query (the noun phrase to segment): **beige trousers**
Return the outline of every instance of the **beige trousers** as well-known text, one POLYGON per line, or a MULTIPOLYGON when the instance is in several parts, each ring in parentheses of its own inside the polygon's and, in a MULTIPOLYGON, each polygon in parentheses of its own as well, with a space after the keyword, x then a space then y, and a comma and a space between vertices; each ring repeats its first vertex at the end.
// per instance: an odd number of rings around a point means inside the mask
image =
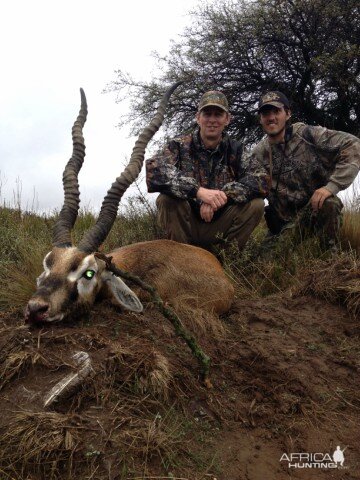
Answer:
POLYGON ((264 201, 260 198, 255 199, 245 204, 232 204, 224 207, 220 217, 210 222, 206 222, 198 217, 187 200, 176 199, 164 194, 160 194, 156 201, 158 209, 158 222, 161 228, 166 232, 167 238, 176 241, 183 243, 187 243, 206 247, 213 244, 220 243, 223 239, 229 242, 236 241, 240 250, 244 247, 253 230, 257 226, 264 214, 264 201))

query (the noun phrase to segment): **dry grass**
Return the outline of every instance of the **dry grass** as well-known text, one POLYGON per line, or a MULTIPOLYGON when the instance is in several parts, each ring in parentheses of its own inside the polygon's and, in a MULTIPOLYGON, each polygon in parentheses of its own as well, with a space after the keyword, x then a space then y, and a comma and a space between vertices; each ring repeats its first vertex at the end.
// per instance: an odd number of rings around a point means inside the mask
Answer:
POLYGON ((309 293, 324 298, 330 302, 340 302, 344 304, 348 310, 355 318, 360 315, 360 262, 354 255, 348 254, 344 254, 327 262, 319 260, 313 264, 308 275, 299 291, 301 293, 309 293))
POLYGON ((154 348, 151 344, 147 344, 130 341, 125 347, 117 342, 112 343, 110 349, 106 364, 106 369, 103 373, 104 377, 109 385, 119 384, 126 387, 127 386, 133 390, 145 394, 149 393, 154 396, 165 400, 168 399, 169 389, 172 380, 172 376, 168 359, 160 352, 154 348))
POLYGON ((355 251, 360 255, 360 211, 352 210, 345 210, 343 218, 343 223, 341 231, 341 241, 342 245, 345 250, 350 248, 355 251))
POLYGON ((3 341, 0 359, 0 373, 10 404, 0 423, 0 478, 18 480, 28 478, 45 478, 51 480, 81 478, 111 478, 110 473, 116 471, 121 479, 128 478, 128 473, 143 472, 146 476, 149 464, 158 463, 169 469, 181 454, 186 458, 187 441, 183 438, 188 429, 187 421, 174 408, 169 406, 169 399, 174 380, 171 372, 172 368, 168 358, 146 338, 128 338, 122 343, 110 340, 107 328, 93 326, 77 331, 63 329, 33 334, 25 327, 8 327, 0 323, 3 341), (43 395, 61 375, 65 375, 70 366, 68 360, 73 349, 88 350, 93 362, 94 375, 86 380, 72 396, 51 407, 53 411, 42 411, 43 395), (18 384, 10 381, 31 367, 31 379, 38 378, 34 385, 25 378, 18 384), (31 386, 25 393, 25 386, 31 386))
MULTIPOLYGON (((51 233, 58 214, 50 215, 37 215, 33 213, 24 213, 17 209, 0 207, 0 309, 8 310, 13 307, 22 309, 35 289, 36 277, 42 272, 42 261, 45 255, 51 248, 51 233)), ((132 200, 124 214, 116 220, 110 233, 104 244, 104 250, 108 251, 114 248, 131 243, 153 239, 157 232, 152 212, 142 207, 132 200)), ((87 229, 95 223, 95 215, 87 208, 80 211, 72 233, 73 240, 76 244, 87 229)))
POLYGON ((32 471, 38 478, 57 479, 61 477, 60 470, 67 473, 62 478, 73 478, 72 458, 78 447, 77 433, 79 418, 73 415, 65 415, 53 412, 34 412, 18 411, 12 417, 5 432, 1 437, 2 465, 6 466, 7 470, 16 474, 16 478, 29 478, 26 472, 32 471), (65 463, 67 468, 63 469, 65 463))
POLYGON ((47 251, 38 247, 36 240, 31 239, 19 245, 17 253, 17 262, 5 263, 2 268, 2 273, 0 276, 0 309, 5 309, 15 307, 21 308, 26 305, 29 299, 35 290, 37 276, 42 272, 42 260, 47 251))
POLYGON ((185 452, 187 447, 187 443, 184 436, 188 427, 185 422, 172 407, 167 410, 156 414, 150 419, 135 417, 120 429, 114 432, 114 439, 120 450, 128 455, 141 459, 142 465, 143 478, 148 474, 148 466, 155 457, 158 458, 165 467, 172 463, 173 459, 181 452, 185 452))
MULTIPOLYGON (((42 269, 42 258, 51 246, 51 232, 56 216, 38 216, 34 214, 22 214, 18 209, 0 208, 0 267, 0 309, 8 309, 14 307, 22 309, 33 292, 36 278, 42 269)), ((259 257, 259 248, 265 234, 265 225, 260 225, 253 235, 243 255, 231 253, 224 258, 227 271, 237 288, 238 295, 256 297, 278 292, 298 283, 297 277, 302 275, 302 268, 314 259, 321 257, 322 253, 315 239, 307 241, 295 249, 283 241, 267 261, 259 257)), ((105 251, 121 245, 155 238, 159 233, 154 222, 154 214, 135 199, 129 203, 127 211, 116 221, 104 246, 105 251)), ((353 203, 345 209, 340 243, 345 251, 351 249, 359 254, 360 248, 360 214, 357 203, 353 203)), ((203 333, 204 326, 215 335, 220 337, 223 333, 221 324, 211 319, 201 319, 201 309, 194 306, 194 314, 189 316, 185 311, 185 317, 193 318, 194 329, 203 333)), ((94 224, 95 216, 90 210, 81 210, 74 228, 73 235, 75 243, 90 226, 94 224)))
POLYGON ((348 250, 350 249, 354 251, 359 255, 360 253, 360 182, 358 178, 346 194, 342 196, 345 207, 343 211, 343 222, 340 234, 341 243, 344 250, 348 250))
POLYGON ((310 238, 295 246, 292 241, 292 236, 281 235, 270 249, 263 249, 263 242, 266 230, 264 225, 260 225, 255 231, 253 237, 251 237, 241 255, 235 250, 226 251, 223 264, 226 271, 235 286, 237 298, 257 298, 279 293, 300 286, 306 267, 319 258, 330 255, 321 251, 318 239, 310 238))
POLYGON ((226 327, 217 314, 213 313, 207 309, 204 311, 203 305, 199 304, 198 300, 194 296, 188 295, 180 295, 172 302, 172 306, 187 329, 193 333, 196 337, 200 338, 204 336, 207 338, 211 338, 215 340, 221 340, 226 333, 226 327))
POLYGON ((32 349, 28 349, 27 346, 29 334, 28 328, 24 326, 18 327, 1 325, 2 338, 0 342, 0 390, 2 390, 13 378, 18 376, 25 371, 32 365, 36 364, 41 359, 38 353, 32 349))
MULTIPOLYGON (((114 341, 107 329, 95 331, 93 326, 83 326, 81 332, 72 330, 57 336, 56 331, 43 337, 28 339, 27 328, 1 324, 2 336, 0 347, 0 388, 7 392, 21 376, 36 363, 35 373, 41 370, 44 390, 39 388, 39 396, 54 382, 51 374, 59 375, 63 371, 56 366, 70 367, 60 360, 67 350, 84 348, 92 355, 95 373, 71 398, 54 407, 54 411, 44 412, 19 410, 18 406, 7 412, 1 423, 0 458, 0 479, 4 471, 9 478, 20 480, 27 478, 65 479, 76 478, 109 478, 116 471, 121 479, 129 478, 136 471, 143 479, 150 475, 149 465, 161 464, 169 472, 179 457, 189 458, 187 434, 193 426, 170 405, 193 388, 191 368, 180 380, 177 376, 182 359, 177 355, 167 355, 175 345, 169 344, 162 347, 159 334, 152 343, 152 333, 144 337, 145 324, 128 326, 124 340, 114 341), (54 351, 59 348, 58 360, 54 351)), ((323 259, 315 241, 305 242, 295 249, 288 245, 281 245, 273 258, 258 258, 258 248, 265 231, 261 226, 242 257, 232 254, 225 257, 227 270, 237 287, 237 294, 243 298, 253 298, 283 291, 290 288, 344 303, 354 316, 360 314, 360 265, 355 254, 323 259), (304 277, 310 268, 310 276, 304 277)), ((21 311, 34 287, 36 274, 40 273, 42 257, 50 245, 50 230, 53 219, 22 217, 18 212, 0 211, 2 257, 0 279, 0 309, 17 308, 21 311)), ((224 323, 215 316, 207 315, 196 304, 184 310, 182 299, 178 299, 184 324, 206 342, 220 340, 226 335, 224 323)), ((129 231, 121 233, 121 223, 116 224, 108 241, 109 248, 124 242, 144 240, 153 233, 148 227, 149 218, 144 223, 134 214, 133 218, 127 218, 129 231), (132 222, 138 224, 132 230, 132 222)), ((345 215, 342 240, 344 248, 350 245, 356 250, 360 246, 359 217, 355 211, 345 215)), ((79 219, 75 238, 94 221, 90 213, 84 213, 79 219)), ((139 320, 128 315, 121 323, 122 330, 124 325, 139 320)), ((288 398, 289 409, 297 408, 297 398, 288 398)), ((263 414, 257 407, 251 410, 251 416, 263 414)))

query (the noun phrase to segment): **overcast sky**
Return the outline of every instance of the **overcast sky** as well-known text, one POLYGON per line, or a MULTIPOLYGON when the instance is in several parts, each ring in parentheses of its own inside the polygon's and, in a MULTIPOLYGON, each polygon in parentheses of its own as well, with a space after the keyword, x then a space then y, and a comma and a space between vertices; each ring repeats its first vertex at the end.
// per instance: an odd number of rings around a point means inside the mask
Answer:
POLYGON ((1 63, 0 90, 0 201, 13 202, 14 192, 21 189, 22 208, 50 209, 61 208, 63 197, 61 178, 63 169, 72 152, 71 128, 80 107, 79 87, 83 87, 87 97, 89 113, 84 130, 86 145, 86 156, 83 168, 79 175, 82 205, 98 208, 108 188, 121 171, 125 158, 130 155, 134 141, 127 130, 119 130, 116 126, 127 105, 115 103, 115 95, 101 93, 107 84, 115 78, 115 69, 126 70, 135 77, 150 80, 157 67, 151 53, 156 50, 164 54, 168 53, 171 39, 177 39, 191 19, 187 13, 196 6, 198 0, 134 0, 130 1, 110 0, 95 1, 73 0, 52 1, 34 0, 13 0, 2 3, 0 18, 1 63))
POLYGON ((87 148, 85 162, 79 176, 82 205, 98 209, 107 190, 122 170, 125 160, 129 157, 135 140, 126 129, 120 130, 116 126, 120 117, 128 107, 125 103, 115 104, 115 94, 102 94, 107 84, 116 78, 114 71, 118 69, 127 71, 135 78, 150 80, 157 68, 151 53, 155 50, 163 54, 168 53, 171 39, 176 39, 192 20, 188 12, 196 8, 199 0, 134 0, 130 1, 110 0, 95 1, 91 0, 10 0, 1 4, 0 19, 1 64, 0 89, 0 203, 14 204, 14 192, 20 192, 22 208, 49 211, 61 208, 63 197, 61 178, 63 169, 72 152, 71 128, 79 109, 80 102, 79 87, 83 87, 87 96, 89 112, 84 134, 87 148))

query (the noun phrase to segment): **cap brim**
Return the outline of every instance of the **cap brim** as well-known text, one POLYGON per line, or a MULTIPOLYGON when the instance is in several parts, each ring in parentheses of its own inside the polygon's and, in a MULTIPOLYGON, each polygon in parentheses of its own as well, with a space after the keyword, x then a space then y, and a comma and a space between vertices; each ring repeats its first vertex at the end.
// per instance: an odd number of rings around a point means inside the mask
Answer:
POLYGON ((274 101, 270 101, 265 103, 258 109, 259 113, 264 107, 269 106, 273 106, 277 108, 282 108, 286 106, 283 103, 274 101))
POLYGON ((225 107, 222 105, 217 104, 213 103, 209 103, 203 106, 199 109, 198 108, 198 112, 202 111, 205 108, 213 106, 213 107, 217 107, 228 113, 229 113, 229 110, 225 107))

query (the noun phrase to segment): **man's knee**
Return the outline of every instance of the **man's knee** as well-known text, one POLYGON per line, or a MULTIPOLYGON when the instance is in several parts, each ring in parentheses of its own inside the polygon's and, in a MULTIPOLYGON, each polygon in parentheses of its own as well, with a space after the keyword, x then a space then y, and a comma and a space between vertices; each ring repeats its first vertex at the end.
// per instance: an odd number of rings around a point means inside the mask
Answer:
POLYGON ((225 236, 229 241, 236 240, 240 251, 243 248, 251 234, 263 217, 264 211, 264 201, 260 197, 245 204, 232 204, 227 213, 227 222, 231 221, 230 228, 226 229, 225 236))
POLYGON ((331 225, 337 230, 339 230, 341 225, 342 219, 342 214, 343 204, 339 197, 334 196, 326 199, 322 207, 318 212, 316 220, 316 227, 328 229, 326 226, 331 225))
POLYGON ((177 206, 182 204, 186 200, 177 199, 165 194, 159 194, 159 195, 156 200, 156 204, 159 210, 160 209, 172 209, 177 208, 177 206))
POLYGON ((333 197, 328 197, 324 202, 322 207, 319 212, 324 215, 339 215, 341 212, 343 208, 343 204, 340 198, 336 196, 331 196, 333 197))
POLYGON ((157 220, 158 224, 166 233, 168 239, 174 240, 183 243, 190 243, 192 238, 191 215, 191 208, 189 203, 187 200, 177 199, 161 193, 157 198, 156 203, 158 209, 157 214, 157 220))
POLYGON ((256 198, 245 204, 235 204, 236 215, 243 217, 245 216, 250 219, 255 220, 253 221, 259 223, 264 215, 264 208, 265 206, 263 198, 256 198))
POLYGON ((334 242, 338 241, 341 227, 342 223, 342 211, 343 205, 341 201, 337 196, 327 198, 322 207, 319 211, 316 219, 315 230, 316 232, 320 233, 325 248, 330 248, 328 247, 333 246, 334 242))
POLYGON ((171 217, 178 217, 179 215, 188 219, 190 212, 191 208, 189 202, 186 200, 174 198, 168 195, 164 194, 160 194, 156 199, 156 203, 158 211, 158 215, 162 217, 164 214, 167 218, 170 214, 171 217))
POLYGON ((255 217, 260 219, 264 216, 264 212, 265 204, 263 199, 261 198, 257 198, 252 200, 249 202, 249 207, 250 211, 255 217))

